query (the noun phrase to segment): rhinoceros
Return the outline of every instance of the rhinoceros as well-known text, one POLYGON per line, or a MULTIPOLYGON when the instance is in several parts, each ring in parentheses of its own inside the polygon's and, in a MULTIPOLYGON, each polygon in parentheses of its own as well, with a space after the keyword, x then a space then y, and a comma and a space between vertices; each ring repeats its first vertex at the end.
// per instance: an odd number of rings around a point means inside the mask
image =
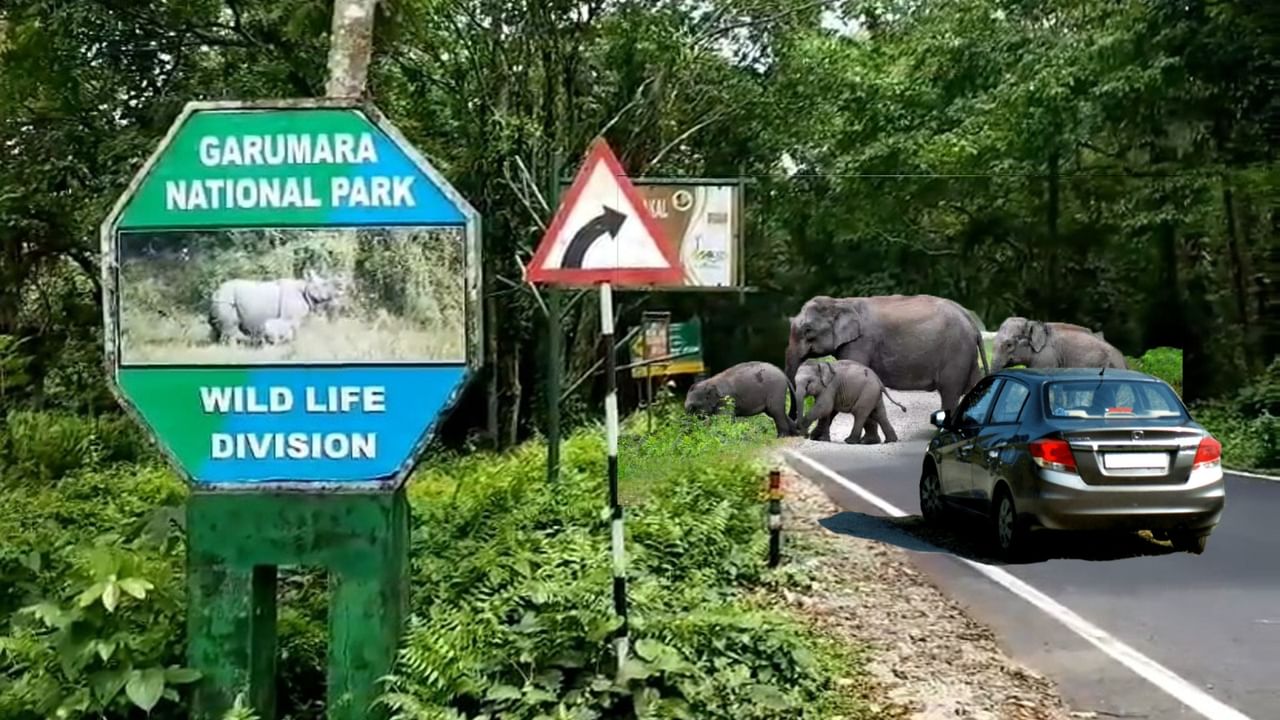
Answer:
POLYGON ((267 343, 274 344, 281 344, 291 342, 295 339, 296 333, 296 325, 293 321, 283 318, 271 318, 263 323, 263 328, 262 337, 267 343))
POLYGON ((255 342, 267 339, 275 341, 291 336, 294 329, 303 319, 337 299, 342 290, 341 283, 308 270, 304 279, 284 278, 269 280, 231 279, 220 284, 211 296, 208 318, 213 342, 226 342, 245 336, 255 342))

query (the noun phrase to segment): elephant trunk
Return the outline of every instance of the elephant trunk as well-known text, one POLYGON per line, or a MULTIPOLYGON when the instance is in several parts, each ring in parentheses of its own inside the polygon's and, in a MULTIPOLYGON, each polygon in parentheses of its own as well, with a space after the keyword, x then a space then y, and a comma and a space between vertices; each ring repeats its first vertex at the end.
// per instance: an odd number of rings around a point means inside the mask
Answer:
POLYGON ((794 388, 799 367, 805 358, 805 351, 797 342, 794 335, 789 342, 786 354, 786 364, 785 371, 788 383, 788 391, 790 395, 791 404, 789 416, 792 421, 796 421, 800 418, 799 403, 794 388))

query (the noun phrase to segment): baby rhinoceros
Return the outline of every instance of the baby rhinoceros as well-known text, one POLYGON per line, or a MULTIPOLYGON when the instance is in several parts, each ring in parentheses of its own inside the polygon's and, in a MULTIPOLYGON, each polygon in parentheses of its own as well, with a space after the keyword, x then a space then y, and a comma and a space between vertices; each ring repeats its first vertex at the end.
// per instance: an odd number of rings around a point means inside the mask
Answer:
POLYGON ((844 412, 854 415, 852 428, 845 442, 849 444, 875 444, 880 442, 877 431, 877 426, 885 432, 885 442, 895 442, 898 438, 888 418, 882 395, 887 398, 905 412, 905 408, 889 397, 878 375, 868 367, 852 360, 839 360, 832 362, 810 360, 803 364, 796 375, 796 391, 802 403, 810 396, 817 396, 814 406, 798 423, 798 433, 805 435, 811 423, 818 421, 810 440, 830 441, 830 425, 836 414, 844 412))
POLYGON ((270 318, 262 324, 262 338, 269 344, 280 344, 292 342, 296 336, 297 325, 293 321, 282 318, 270 318))
POLYGON ((693 385, 686 395, 685 411, 692 414, 706 415, 718 412, 723 408, 725 397, 732 399, 735 416, 742 417, 766 414, 774 421, 778 437, 788 437, 796 434, 795 426, 787 413, 787 397, 795 403, 795 394, 783 370, 767 362, 749 361, 735 365, 693 385))

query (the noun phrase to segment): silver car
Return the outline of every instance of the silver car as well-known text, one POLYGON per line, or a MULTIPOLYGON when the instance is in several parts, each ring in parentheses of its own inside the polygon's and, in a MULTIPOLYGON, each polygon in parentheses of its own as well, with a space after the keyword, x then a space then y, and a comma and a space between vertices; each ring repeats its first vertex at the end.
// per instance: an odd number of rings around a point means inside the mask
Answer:
POLYGON ((1224 509, 1225 487, 1219 442, 1194 420, 1177 394, 1167 383, 1139 371, 1107 369, 1005 369, 983 378, 962 398, 953 417, 940 410, 930 419, 938 429, 927 449, 920 480, 920 504, 926 521, 942 521, 954 513, 975 514, 984 519, 995 547, 1005 557, 1021 556, 1032 530, 1147 530, 1181 550, 1201 554, 1224 509))

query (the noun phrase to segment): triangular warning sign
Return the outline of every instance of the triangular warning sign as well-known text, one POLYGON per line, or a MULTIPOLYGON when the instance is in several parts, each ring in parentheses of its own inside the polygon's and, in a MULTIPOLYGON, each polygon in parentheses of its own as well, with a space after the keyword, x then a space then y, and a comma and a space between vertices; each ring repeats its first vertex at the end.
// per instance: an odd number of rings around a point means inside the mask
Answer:
POLYGON ((527 278, 530 282, 575 285, 603 283, 618 285, 646 285, 679 284, 684 280, 679 258, 625 173, 615 155, 603 139, 596 139, 527 268, 527 278))

